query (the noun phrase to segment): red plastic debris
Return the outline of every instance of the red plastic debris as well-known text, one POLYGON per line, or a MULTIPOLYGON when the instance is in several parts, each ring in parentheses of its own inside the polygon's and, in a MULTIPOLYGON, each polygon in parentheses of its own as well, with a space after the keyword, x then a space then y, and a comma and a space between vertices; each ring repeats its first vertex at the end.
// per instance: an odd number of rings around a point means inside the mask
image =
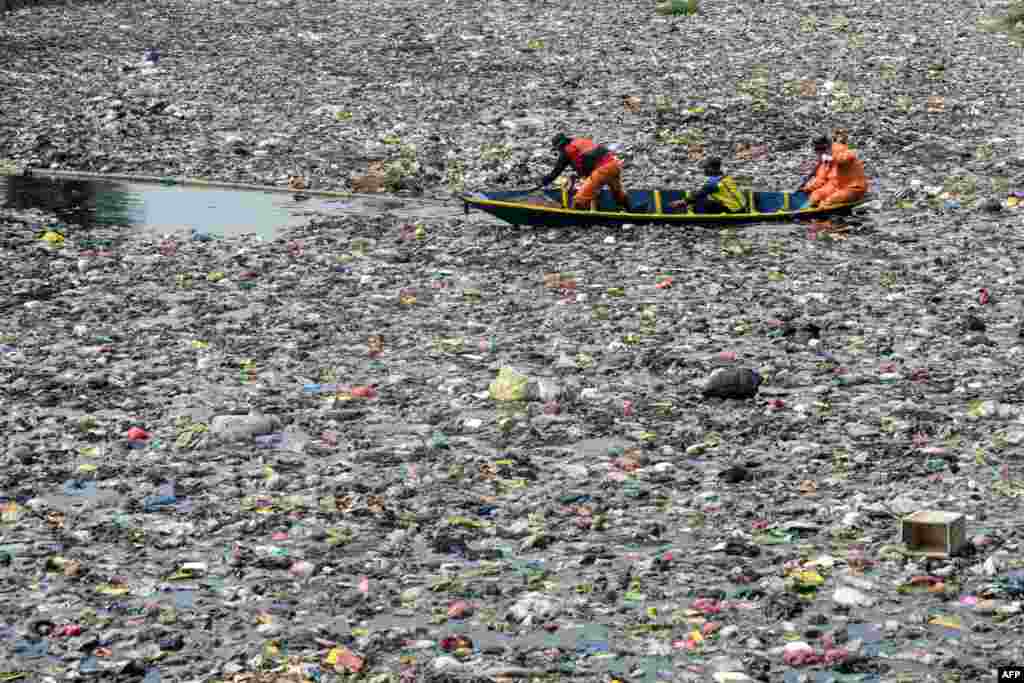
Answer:
POLYGON ((127 433, 127 438, 130 440, 148 440, 151 436, 149 433, 142 429, 137 427, 131 427, 127 433))
POLYGON ((460 649, 472 649, 472 641, 465 637, 461 636, 449 636, 444 638, 440 642, 441 649, 448 652, 460 649))
POLYGON ((372 384, 368 386, 357 386, 352 388, 351 395, 355 398, 374 398, 378 396, 376 389, 372 384))

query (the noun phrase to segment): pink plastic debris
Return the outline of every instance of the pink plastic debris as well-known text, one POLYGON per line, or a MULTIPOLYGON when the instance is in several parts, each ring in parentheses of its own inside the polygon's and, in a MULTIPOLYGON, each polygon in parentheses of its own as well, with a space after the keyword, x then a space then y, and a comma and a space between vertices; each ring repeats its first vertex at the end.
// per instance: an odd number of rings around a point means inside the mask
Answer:
POLYGON ((699 598, 694 601, 691 607, 695 610, 699 611, 705 614, 716 614, 722 611, 721 605, 718 601, 708 598, 699 598))
POLYGON ((307 561, 302 560, 294 563, 289 569, 290 573, 294 576, 303 578, 311 576, 315 570, 315 565, 307 561))
POLYGON ((458 600, 449 605, 447 615, 450 618, 461 618, 472 615, 474 611, 474 607, 469 603, 463 600, 458 600))

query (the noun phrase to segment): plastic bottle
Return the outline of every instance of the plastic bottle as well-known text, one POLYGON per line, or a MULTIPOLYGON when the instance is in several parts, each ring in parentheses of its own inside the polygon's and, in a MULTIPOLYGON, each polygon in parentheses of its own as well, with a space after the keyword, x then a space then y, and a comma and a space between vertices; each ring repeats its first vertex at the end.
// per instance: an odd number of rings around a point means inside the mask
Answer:
POLYGON ((283 433, 278 432, 269 434, 255 436, 255 442, 258 447, 267 448, 279 448, 284 444, 285 438, 283 433))
POLYGON ((146 497, 143 501, 143 507, 146 512, 150 512, 157 511, 163 508, 172 506, 177 503, 177 497, 173 495, 153 495, 146 497))

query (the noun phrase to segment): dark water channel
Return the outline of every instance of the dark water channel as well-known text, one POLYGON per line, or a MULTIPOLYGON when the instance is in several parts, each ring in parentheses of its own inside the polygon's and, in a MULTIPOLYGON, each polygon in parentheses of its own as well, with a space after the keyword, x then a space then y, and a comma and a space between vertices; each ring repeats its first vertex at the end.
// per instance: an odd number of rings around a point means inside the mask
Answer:
POLYGON ((229 237, 245 234, 254 234, 264 239, 273 239, 285 228, 302 225, 315 216, 346 214, 378 215, 387 214, 413 219, 424 218, 439 218, 460 213, 458 208, 432 202, 419 204, 390 197, 363 197, 341 198, 309 197, 298 200, 290 193, 228 189, 224 188, 136 183, 107 180, 56 178, 44 176, 0 176, 0 207, 17 210, 39 209, 53 212, 69 223, 86 227, 126 227, 159 234, 188 234, 192 229, 216 236, 229 237))

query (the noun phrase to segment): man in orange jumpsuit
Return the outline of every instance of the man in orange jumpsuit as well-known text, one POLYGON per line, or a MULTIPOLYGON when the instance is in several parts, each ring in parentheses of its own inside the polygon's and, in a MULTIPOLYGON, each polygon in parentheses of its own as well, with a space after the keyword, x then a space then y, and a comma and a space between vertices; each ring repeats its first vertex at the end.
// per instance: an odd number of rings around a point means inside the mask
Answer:
POLYGON ((606 148, 595 144, 592 140, 584 138, 571 139, 560 133, 552 141, 553 148, 560 150, 560 156, 553 170, 540 181, 542 187, 548 185, 571 164, 584 181, 574 197, 573 208, 580 209, 588 209, 602 188, 607 185, 618 204, 628 211, 632 210, 629 199, 623 188, 621 181, 622 162, 606 148))
POLYGON ((813 179, 803 185, 799 190, 811 194, 810 201, 812 206, 827 207, 851 202, 861 199, 867 192, 867 182, 862 161, 845 144, 833 143, 829 137, 821 136, 812 142, 813 147, 819 158, 813 179))

